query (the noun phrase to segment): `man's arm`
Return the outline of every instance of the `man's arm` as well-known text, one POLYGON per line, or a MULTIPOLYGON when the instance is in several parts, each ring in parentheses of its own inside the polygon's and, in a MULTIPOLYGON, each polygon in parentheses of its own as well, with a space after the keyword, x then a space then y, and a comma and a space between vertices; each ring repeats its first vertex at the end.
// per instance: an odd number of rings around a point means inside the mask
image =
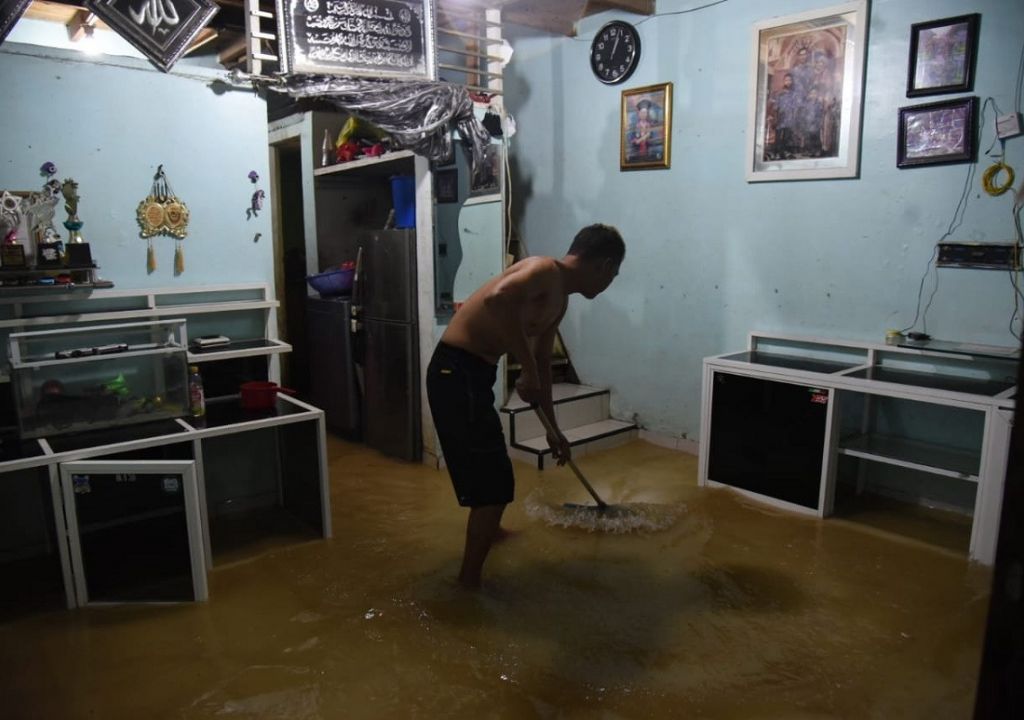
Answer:
POLYGON ((552 382, 551 361, 553 348, 558 326, 563 316, 559 316, 555 323, 537 339, 534 354, 540 382, 541 398, 538 404, 556 432, 554 436, 548 435, 548 442, 553 451, 558 464, 561 465, 571 457, 571 450, 568 442, 558 427, 552 399, 552 382))
POLYGON ((521 381, 518 385, 520 394, 524 401, 534 404, 541 401, 540 381, 537 363, 526 334, 524 311, 530 299, 547 291, 550 283, 549 270, 541 266, 534 265, 516 269, 501 279, 484 299, 484 304, 498 321, 500 332, 504 336, 508 349, 521 364, 521 381))

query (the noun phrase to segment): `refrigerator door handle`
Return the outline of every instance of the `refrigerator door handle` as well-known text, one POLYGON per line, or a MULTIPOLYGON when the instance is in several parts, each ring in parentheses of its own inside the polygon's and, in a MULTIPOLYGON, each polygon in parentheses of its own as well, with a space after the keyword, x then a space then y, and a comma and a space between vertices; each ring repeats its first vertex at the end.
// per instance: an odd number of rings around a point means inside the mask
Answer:
POLYGON ((364 249, 361 244, 358 248, 353 279, 351 312, 354 327, 356 319, 361 318, 363 302, 365 270, 363 264, 363 257, 364 249))

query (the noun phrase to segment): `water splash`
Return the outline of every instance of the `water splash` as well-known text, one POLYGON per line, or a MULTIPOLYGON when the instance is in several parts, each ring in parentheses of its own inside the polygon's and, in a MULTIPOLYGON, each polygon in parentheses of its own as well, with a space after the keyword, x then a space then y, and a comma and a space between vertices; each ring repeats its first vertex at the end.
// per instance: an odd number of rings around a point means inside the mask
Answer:
POLYGON ((647 503, 635 503, 613 504, 601 511, 596 505, 551 505, 544 501, 540 493, 533 492, 523 501, 526 515, 552 526, 583 529, 592 532, 602 532, 620 534, 635 532, 652 532, 665 530, 672 526, 685 510, 684 503, 661 504, 647 503))

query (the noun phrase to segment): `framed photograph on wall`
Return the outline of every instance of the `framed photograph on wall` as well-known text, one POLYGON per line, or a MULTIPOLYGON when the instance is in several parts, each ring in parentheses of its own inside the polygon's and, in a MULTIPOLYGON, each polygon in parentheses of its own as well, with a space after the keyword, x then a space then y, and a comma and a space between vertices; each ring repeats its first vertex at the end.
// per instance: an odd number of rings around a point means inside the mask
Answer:
POLYGON ((897 166, 901 168, 929 165, 971 162, 975 160, 978 97, 972 96, 951 100, 900 108, 899 117, 897 166))
POLYGON ((980 20, 980 13, 913 24, 911 28, 907 89, 907 97, 964 92, 969 92, 973 89, 974 69, 980 20))
POLYGON ((478 197, 492 195, 497 195, 501 193, 501 146, 492 143, 487 145, 485 149, 482 172, 478 173, 470 171, 469 197, 478 197))
POLYGON ((671 155, 672 83, 662 83, 623 91, 621 97, 620 170, 669 169, 671 155))
POLYGON ((746 178, 748 182, 858 177, 859 171, 859 150, 868 12, 868 0, 858 0, 819 10, 759 22, 754 26, 748 126, 748 148, 746 178))
POLYGON ((455 203, 459 201, 458 170, 456 167, 434 170, 435 194, 436 202, 441 204, 448 203, 455 203))

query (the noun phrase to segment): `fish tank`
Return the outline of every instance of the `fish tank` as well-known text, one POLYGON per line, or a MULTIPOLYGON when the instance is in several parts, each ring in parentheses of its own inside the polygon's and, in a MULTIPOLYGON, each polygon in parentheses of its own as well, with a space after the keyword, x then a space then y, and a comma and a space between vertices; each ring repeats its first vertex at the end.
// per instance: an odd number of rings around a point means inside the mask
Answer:
POLYGON ((21 438, 37 438, 169 419, 186 415, 189 408, 186 320, 176 319, 14 333, 9 336, 12 390, 21 438))

